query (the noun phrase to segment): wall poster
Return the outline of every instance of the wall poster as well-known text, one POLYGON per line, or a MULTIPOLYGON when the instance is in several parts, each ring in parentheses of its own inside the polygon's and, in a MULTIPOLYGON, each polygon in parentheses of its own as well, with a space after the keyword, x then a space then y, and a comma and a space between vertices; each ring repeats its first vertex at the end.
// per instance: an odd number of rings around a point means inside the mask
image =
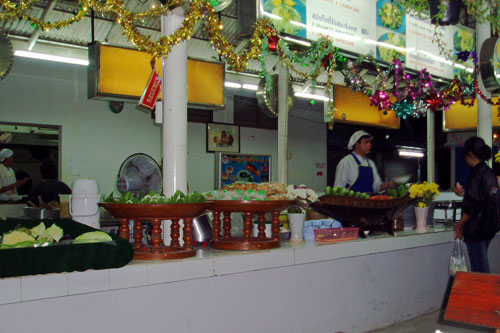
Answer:
POLYGON ((271 181, 271 155, 237 154, 219 152, 216 155, 216 180, 215 185, 216 189, 222 188, 226 185, 232 184, 236 182, 249 182, 262 183, 271 181))

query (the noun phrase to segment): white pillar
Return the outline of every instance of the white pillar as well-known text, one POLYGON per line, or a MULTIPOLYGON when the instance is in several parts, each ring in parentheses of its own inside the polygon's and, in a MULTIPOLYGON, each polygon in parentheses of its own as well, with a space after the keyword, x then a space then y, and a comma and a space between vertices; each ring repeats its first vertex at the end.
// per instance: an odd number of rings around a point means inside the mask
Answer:
POLYGON ((278 136, 278 180, 284 184, 288 184, 288 111, 288 89, 289 75, 287 66, 280 62, 278 66, 278 136))
MULTIPOLYGON (((187 187, 187 84, 187 42, 185 41, 177 46, 173 46, 168 58, 163 57, 162 75, 163 79, 163 92, 162 96, 163 116, 162 134, 163 142, 163 191, 166 196, 172 196, 176 190, 180 190, 186 193, 187 187)), ((177 30, 184 20, 184 9, 180 6, 171 11, 170 15, 161 17, 161 28, 162 36, 168 35, 177 30)))
POLYGON ((428 110, 427 115, 427 183, 435 182, 435 123, 435 111, 428 110))
MULTIPOLYGON (((491 147, 492 147, 492 107, 478 95, 477 96, 478 103, 477 132, 478 136, 484 139, 485 143, 491 147)), ((481 49, 483 42, 491 36, 490 23, 476 23, 476 49, 478 54, 481 49)), ((485 88, 480 74, 479 72, 478 79, 478 86, 485 94, 489 98, 491 97, 491 93, 489 93, 485 88)), ((489 163, 491 167, 491 159, 489 163)))

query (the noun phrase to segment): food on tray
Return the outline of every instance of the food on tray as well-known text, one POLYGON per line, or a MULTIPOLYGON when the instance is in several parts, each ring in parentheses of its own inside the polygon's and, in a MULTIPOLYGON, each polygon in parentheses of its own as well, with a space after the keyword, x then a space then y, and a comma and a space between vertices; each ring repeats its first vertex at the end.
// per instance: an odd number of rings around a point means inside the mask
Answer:
POLYGON ((393 59, 399 59, 404 61, 405 56, 405 52, 406 42, 404 36, 398 33, 389 32, 379 37, 378 41, 385 44, 381 45, 379 44, 377 47, 378 58, 384 61, 388 62, 392 62, 393 59))
POLYGON ((113 192, 107 196, 103 196, 102 201, 108 203, 135 204, 168 204, 191 203, 199 203, 205 201, 205 197, 201 194, 195 191, 186 195, 181 190, 177 190, 171 197, 166 197, 165 195, 154 192, 156 191, 151 191, 146 195, 143 193, 139 193, 136 197, 130 192, 121 195, 121 197, 115 197, 113 192))
POLYGON ((259 183, 245 182, 238 182, 233 184, 225 186, 223 189, 204 193, 205 198, 209 200, 287 200, 286 192, 287 193, 286 185, 280 182, 259 183))
POLYGON ((370 198, 368 199, 373 200, 387 200, 391 199, 391 197, 387 195, 383 194, 378 194, 380 195, 376 195, 370 196, 370 198))
POLYGON ((89 232, 82 234, 75 238, 73 242, 73 244, 91 243, 104 242, 108 242, 113 241, 110 235, 102 231, 91 231, 93 232, 89 232))
POLYGON ((63 236, 63 230, 55 224, 47 228, 43 222, 38 225, 30 229, 28 228, 19 226, 14 229, 7 232, 0 236, 1 240, 0 245, 0 249, 4 249, 22 247, 29 247, 44 246, 59 242, 59 241, 63 236))
POLYGON ((408 195, 408 187, 404 184, 399 184, 396 189, 387 189, 387 195, 382 194, 371 196, 368 193, 358 192, 341 187, 336 187, 326 186, 326 195, 344 196, 362 199, 381 200, 386 200, 396 198, 400 198, 404 197, 408 195))
POLYGON ((380 18, 383 25, 392 29, 398 29, 402 26, 404 15, 404 13, 400 7, 396 4, 390 3, 386 3, 379 9, 378 14, 380 18))
POLYGON ((408 195, 408 191, 406 186, 404 184, 400 184, 396 189, 392 188, 388 189, 387 192, 388 195, 393 198, 402 197, 408 195))
POLYGON ((326 194, 329 195, 345 196, 357 198, 368 199, 370 198, 370 194, 362 192, 358 192, 351 190, 349 190, 343 187, 335 187, 327 186, 326 190, 326 194))

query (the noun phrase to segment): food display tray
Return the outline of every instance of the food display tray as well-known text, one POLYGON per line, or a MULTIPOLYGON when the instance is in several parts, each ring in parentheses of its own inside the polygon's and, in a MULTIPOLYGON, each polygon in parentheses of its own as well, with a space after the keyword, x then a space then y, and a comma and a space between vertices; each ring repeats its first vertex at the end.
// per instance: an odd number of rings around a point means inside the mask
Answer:
POLYGON ((318 212, 326 215, 342 222, 344 226, 359 227, 359 236, 365 238, 364 231, 367 230, 372 231, 381 228, 391 234, 393 234, 392 225, 397 214, 401 212, 413 203, 416 200, 406 196, 401 198, 382 200, 363 199, 330 195, 326 195, 319 198, 319 201, 313 204, 312 208, 318 212))
POLYGON ((124 239, 128 240, 130 231, 128 222, 133 221, 134 227, 133 239, 134 259, 139 260, 156 260, 179 259, 196 256, 196 250, 193 245, 193 219, 207 210, 213 204, 212 200, 199 203, 148 204, 103 203, 99 203, 99 206, 103 207, 111 214, 120 220, 119 236, 124 239), (152 245, 144 244, 144 227, 143 222, 146 220, 151 220, 152 229, 151 233, 152 241, 152 245), (169 230, 171 239, 169 245, 165 244, 163 237, 162 220, 171 220, 172 222, 169 230), (184 243, 182 247, 180 244, 180 219, 183 219, 184 225, 182 232, 184 243))
MULTIPOLYGON (((133 248, 129 242, 111 234, 113 242, 89 243, 54 245, 43 247, 33 247, 4 249, 0 250, 0 278, 52 273, 83 271, 90 269, 102 269, 117 268, 127 265, 133 258, 133 248)), ((97 231, 94 228, 69 219, 33 220, 9 219, 0 223, 0 235, 19 226, 30 228, 37 226, 43 221, 47 228, 54 224, 63 229, 64 235, 70 235, 73 239, 86 232, 97 231)))
POLYGON ((378 209, 391 208, 399 206, 408 202, 412 200, 409 196, 384 200, 365 199, 346 196, 330 195, 326 195, 319 198, 320 202, 324 204, 336 206, 354 207, 363 208, 373 208, 378 209))
POLYGON ((111 203, 99 203, 99 206, 103 207, 111 214, 117 218, 138 219, 159 219, 163 218, 167 219, 174 218, 196 217, 202 214, 206 210, 212 206, 213 202, 210 201, 199 203, 186 203, 164 204, 133 204, 111 203))
POLYGON ((248 200, 214 200, 212 205, 210 209, 213 211, 230 212, 248 212, 255 213, 264 212, 281 211, 287 208, 292 204, 296 202, 292 200, 270 200, 262 201, 254 200, 256 201, 248 200))

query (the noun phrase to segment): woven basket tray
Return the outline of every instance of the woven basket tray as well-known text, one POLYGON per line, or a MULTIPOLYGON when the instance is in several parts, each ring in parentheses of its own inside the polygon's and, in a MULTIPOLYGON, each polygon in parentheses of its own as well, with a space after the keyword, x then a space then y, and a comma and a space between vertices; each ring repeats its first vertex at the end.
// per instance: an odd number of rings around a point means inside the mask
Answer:
POLYGON ((384 200, 376 199, 378 200, 357 198, 345 196, 331 195, 326 195, 319 198, 321 203, 329 205, 350 207, 365 208, 383 209, 387 208, 396 207, 409 201, 412 200, 409 196, 398 198, 384 200))

